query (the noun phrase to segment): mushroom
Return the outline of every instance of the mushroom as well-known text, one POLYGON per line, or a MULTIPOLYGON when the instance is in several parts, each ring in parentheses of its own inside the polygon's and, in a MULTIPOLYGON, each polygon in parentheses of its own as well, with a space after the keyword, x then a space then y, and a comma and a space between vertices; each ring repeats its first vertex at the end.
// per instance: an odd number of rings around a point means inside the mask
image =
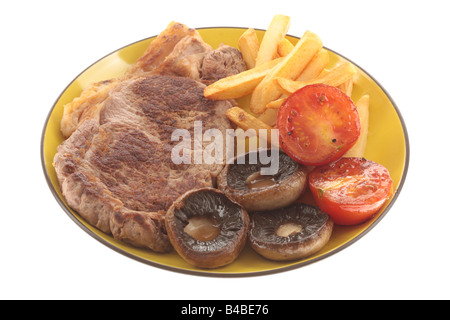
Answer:
POLYGON ((239 204, 231 200, 222 191, 212 188, 202 188, 187 192, 176 200, 168 210, 165 217, 166 230, 170 241, 177 252, 187 262, 197 267, 204 268, 215 268, 226 265, 234 261, 245 246, 249 224, 249 218, 246 210, 239 204))
MULTIPOLYGON (((263 211, 281 208, 290 205, 299 198, 306 188, 307 182, 307 171, 306 167, 296 162, 283 152, 279 152, 279 165, 278 170, 275 174, 269 175, 261 175, 261 169, 268 166, 261 164, 260 157, 256 157, 250 153, 260 153, 261 149, 257 150, 251 151, 236 157, 233 162, 226 165, 217 178, 217 182, 218 188, 224 192, 227 196, 239 203, 250 212, 255 211, 263 211), (257 158, 257 162, 249 160, 257 158)), ((271 153, 270 149, 265 151, 271 153)))
POLYGON ((259 254, 268 259, 278 261, 286 261, 306 258, 316 253, 323 248, 330 238, 334 224, 332 219, 325 213, 316 207, 312 205, 297 203, 288 207, 278 210, 262 212, 256 212, 252 214, 249 233, 249 242, 252 248, 259 254))

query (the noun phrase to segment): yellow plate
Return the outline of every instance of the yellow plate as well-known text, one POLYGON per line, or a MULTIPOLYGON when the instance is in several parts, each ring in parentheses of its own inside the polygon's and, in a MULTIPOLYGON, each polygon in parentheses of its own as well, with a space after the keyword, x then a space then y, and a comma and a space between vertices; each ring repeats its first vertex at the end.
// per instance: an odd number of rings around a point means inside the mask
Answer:
MULTIPOLYGON (((174 271, 200 275, 225 276, 243 276, 258 275, 289 270, 303 266, 320 260, 338 252, 358 240, 376 225, 385 215, 392 206, 404 184, 409 162, 409 146, 406 128, 399 111, 389 95, 370 75, 354 63, 358 70, 352 97, 355 101, 365 93, 371 96, 368 145, 365 157, 387 167, 394 181, 394 195, 371 220, 358 226, 344 227, 336 226, 329 242, 320 252, 304 260, 289 262, 275 262, 264 259, 247 246, 235 262, 227 266, 211 270, 205 270, 194 267, 185 262, 175 251, 167 254, 160 254, 136 248, 116 240, 91 226, 75 212, 68 207, 61 193, 55 171, 52 164, 57 147, 63 140, 60 130, 60 122, 65 104, 76 98, 89 83, 117 77, 140 56, 154 38, 153 37, 129 45, 106 56, 89 67, 73 80, 57 99, 49 114, 42 133, 41 154, 44 173, 53 194, 64 210, 82 229, 105 245, 128 257, 150 265, 174 271)), ((240 36, 246 28, 223 28, 202 28, 198 30, 205 41, 215 48, 222 42, 235 47, 240 36)), ((345 58, 329 49, 331 56, 330 67, 345 58)), ((313 201, 310 194, 306 193, 302 199, 309 204, 313 201)), ((262 39, 264 30, 257 30, 258 36, 262 39)), ((292 43, 298 42, 298 38, 289 36, 292 43)), ((249 100, 244 98, 238 102, 245 104, 249 100)))

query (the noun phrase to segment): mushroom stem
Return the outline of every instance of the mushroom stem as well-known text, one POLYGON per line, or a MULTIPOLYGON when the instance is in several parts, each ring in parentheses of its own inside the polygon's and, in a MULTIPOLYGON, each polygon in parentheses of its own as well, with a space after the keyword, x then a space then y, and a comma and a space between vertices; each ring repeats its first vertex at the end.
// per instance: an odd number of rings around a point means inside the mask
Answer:
POLYGON ((279 226, 276 232, 277 235, 281 237, 288 237, 297 233, 301 232, 303 228, 300 224, 298 224, 290 222, 291 223, 286 223, 279 226))
POLYGON ((261 175, 260 171, 259 171, 252 174, 247 178, 245 182, 248 188, 251 189, 262 188, 274 185, 277 183, 273 175, 261 175))
MULTIPOLYGON (((217 186, 222 191, 230 198, 242 205, 248 212, 261 211, 267 211, 282 208, 295 202, 303 193, 306 187, 307 173, 306 168, 296 162, 283 152, 279 152, 279 167, 277 172, 272 175, 265 175, 261 173, 266 164, 261 162, 260 157, 257 163, 253 163, 254 153, 258 154, 266 149, 259 149, 236 157, 233 162, 225 166, 217 178, 217 186)), ((268 154, 271 150, 267 151, 268 154)))
POLYGON ((203 242, 210 241, 216 238, 220 234, 220 229, 219 225, 216 220, 211 217, 197 216, 193 216, 185 227, 183 231, 195 239, 203 242))

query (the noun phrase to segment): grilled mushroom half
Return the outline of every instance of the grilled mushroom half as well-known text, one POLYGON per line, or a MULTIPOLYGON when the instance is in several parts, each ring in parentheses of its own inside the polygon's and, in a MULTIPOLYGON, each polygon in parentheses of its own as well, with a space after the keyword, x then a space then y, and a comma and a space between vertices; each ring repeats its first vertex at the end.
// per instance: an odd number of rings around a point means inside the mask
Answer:
POLYGON ((166 229, 171 243, 180 256, 189 263, 200 268, 215 268, 229 264, 235 260, 243 248, 246 242, 249 224, 249 218, 245 209, 237 203, 231 200, 221 191, 213 188, 202 188, 187 192, 175 201, 166 214, 165 219, 166 229))
POLYGON ((254 150, 236 157, 232 163, 226 165, 218 176, 217 180, 218 188, 223 191, 226 195, 240 204, 250 212, 271 210, 281 208, 289 205, 299 198, 306 188, 307 182, 307 168, 292 159, 286 154, 280 151, 278 157, 278 170, 275 174, 267 175, 261 174, 261 168, 268 168, 268 165, 263 165, 260 160, 260 156, 261 152, 266 152, 271 158, 271 149, 267 150, 254 150))
POLYGON ((306 204, 297 203, 288 207, 278 210, 262 212, 256 212, 252 214, 249 233, 249 242, 252 248, 261 255, 270 260, 283 261, 302 259, 310 256, 322 249, 329 240, 334 226, 333 220, 325 213, 318 209, 317 207, 306 204))

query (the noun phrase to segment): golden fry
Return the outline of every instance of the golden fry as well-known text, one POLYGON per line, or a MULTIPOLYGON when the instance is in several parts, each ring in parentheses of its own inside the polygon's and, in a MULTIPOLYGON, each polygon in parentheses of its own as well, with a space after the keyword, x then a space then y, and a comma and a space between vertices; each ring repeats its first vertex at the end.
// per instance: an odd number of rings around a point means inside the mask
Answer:
POLYGON ((364 95, 355 103, 359 115, 361 128, 360 135, 356 143, 352 147, 344 156, 347 157, 364 157, 367 144, 367 140, 369 125, 369 111, 370 99, 369 95, 364 95))
POLYGON ((305 86, 313 83, 307 81, 303 82, 292 80, 285 78, 278 78, 277 77, 276 82, 280 88, 280 89, 285 95, 289 95, 300 89, 305 86))
POLYGON ((274 109, 272 108, 270 109, 266 109, 262 114, 257 117, 257 119, 272 127, 275 127, 277 123, 277 121, 278 109, 274 109))
POLYGON ((254 68, 256 64, 256 60, 260 46, 260 44, 255 31, 253 28, 249 28, 241 36, 238 41, 238 46, 244 60, 246 64, 248 69, 254 68))
POLYGON ((253 92, 250 104, 250 110, 257 114, 261 114, 265 109, 268 103, 277 99, 281 96, 282 92, 276 84, 276 79, 279 78, 296 79, 301 73, 309 62, 322 47, 322 41, 317 35, 309 31, 308 30, 297 43, 293 49, 284 59, 284 60, 272 69, 257 86, 253 92))
POLYGON ((269 109, 279 109, 284 102, 287 98, 285 95, 280 98, 276 100, 272 101, 266 105, 266 108, 269 109))
POLYGON ((221 79, 204 88, 204 96, 209 99, 216 100, 223 100, 240 98, 250 94, 261 81, 270 71, 274 67, 285 58, 279 58, 274 60, 273 60, 252 69, 247 70, 238 74, 221 79))
POLYGON ((348 62, 344 62, 330 70, 322 76, 315 80, 320 81, 315 83, 324 83, 333 86, 338 86, 353 78, 356 73, 356 68, 352 63, 348 62))
POLYGON ((229 120, 244 130, 255 129, 258 135, 260 129, 265 129, 267 133, 267 142, 271 144, 271 133, 272 127, 263 122, 241 108, 239 107, 232 107, 226 111, 226 115, 229 120))
POLYGON ((279 44, 278 45, 277 51, 279 55, 279 56, 283 57, 288 55, 292 50, 294 47, 294 46, 287 38, 283 38, 279 44))
POLYGON ((320 76, 320 74, 324 71, 330 60, 328 51, 325 49, 321 49, 312 59, 305 68, 300 75, 296 80, 299 81, 308 81, 316 78, 320 76))
POLYGON ((347 96, 351 97, 352 95, 354 80, 355 79, 351 78, 350 79, 338 86, 338 88, 342 91, 347 94, 347 96))
POLYGON ((266 31, 262 40, 260 46, 256 60, 256 67, 275 58, 277 53, 279 43, 280 43, 285 36, 289 28, 290 24, 290 17, 283 15, 275 15, 266 31))
POLYGON ((307 85, 323 83, 332 86, 338 86, 344 83, 348 80, 352 78, 356 73, 356 69, 349 61, 335 67, 328 72, 321 76, 313 80, 307 81, 296 81, 286 78, 278 77, 276 82, 279 86, 280 90, 285 94, 291 94, 303 87, 307 85))

